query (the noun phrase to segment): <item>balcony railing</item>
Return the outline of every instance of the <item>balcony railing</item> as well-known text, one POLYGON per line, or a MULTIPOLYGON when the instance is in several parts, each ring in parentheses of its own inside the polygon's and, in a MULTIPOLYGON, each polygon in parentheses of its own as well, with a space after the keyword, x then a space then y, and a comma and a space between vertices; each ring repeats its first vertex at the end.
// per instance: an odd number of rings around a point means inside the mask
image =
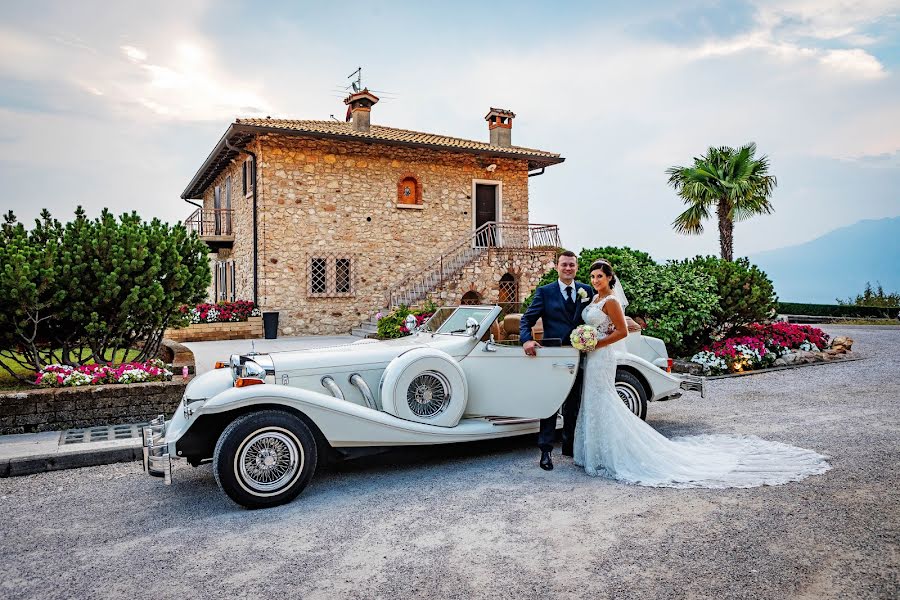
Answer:
POLYGON ((233 240, 234 235, 232 226, 233 214, 233 209, 198 209, 185 220, 185 225, 189 231, 195 231, 203 240, 213 240, 224 241, 233 240))

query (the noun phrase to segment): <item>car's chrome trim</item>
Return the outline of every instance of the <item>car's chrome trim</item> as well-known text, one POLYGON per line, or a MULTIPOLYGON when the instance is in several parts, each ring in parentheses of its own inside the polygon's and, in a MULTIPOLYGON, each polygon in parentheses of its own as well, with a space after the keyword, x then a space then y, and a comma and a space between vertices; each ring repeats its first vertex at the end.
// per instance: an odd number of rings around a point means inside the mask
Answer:
POLYGON ((368 385, 359 373, 353 373, 348 380, 351 384, 358 388, 364 399, 368 407, 374 410, 378 410, 378 407, 371 391, 368 385))
POLYGON ((699 391, 702 399, 706 397, 706 378, 704 377, 685 374, 681 374, 677 377, 681 380, 679 385, 680 389, 691 391, 699 391))
POLYGON ((341 400, 345 400, 343 393, 340 388, 336 383, 334 379, 330 376, 324 376, 321 380, 322 386, 326 388, 331 394, 334 397, 341 400))
POLYGON ((166 422, 164 415, 160 414, 142 429, 143 447, 142 451, 144 471, 151 475, 163 475, 165 485, 172 485, 172 462, 165 439, 166 422))

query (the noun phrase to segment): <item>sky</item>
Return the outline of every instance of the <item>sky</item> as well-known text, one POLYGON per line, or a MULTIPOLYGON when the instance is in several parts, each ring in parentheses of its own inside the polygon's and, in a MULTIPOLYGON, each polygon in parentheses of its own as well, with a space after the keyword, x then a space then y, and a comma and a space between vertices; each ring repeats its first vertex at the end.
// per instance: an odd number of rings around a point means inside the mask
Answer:
POLYGON ((530 180, 531 222, 560 224, 563 243, 571 249, 625 244, 661 259, 719 253, 715 222, 700 236, 677 235, 670 225, 684 207, 667 183, 666 168, 690 163, 710 146, 757 144, 779 182, 772 199, 775 213, 736 224, 735 256, 798 244, 859 220, 900 216, 900 3, 896 0, 670 1, 620 2, 341 2, 131 1, 3 2, 0 29, 0 179, 6 187, 0 206, 29 224, 44 207, 61 220, 69 220, 78 204, 95 216, 106 206, 116 213, 134 211, 171 222, 182 220, 194 209, 179 196, 234 117, 251 116, 310 119, 343 118, 346 76, 362 65, 364 85, 384 92, 371 117, 376 124, 488 141, 485 113, 492 106, 514 110, 513 144, 561 153, 567 161, 530 180))

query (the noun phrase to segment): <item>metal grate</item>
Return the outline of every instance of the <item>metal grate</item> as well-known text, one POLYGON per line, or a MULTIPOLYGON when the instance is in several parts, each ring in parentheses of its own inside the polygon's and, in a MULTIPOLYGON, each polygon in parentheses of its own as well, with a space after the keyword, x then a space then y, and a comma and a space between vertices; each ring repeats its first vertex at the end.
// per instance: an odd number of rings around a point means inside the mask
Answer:
POLYGON ((62 432, 60 441, 60 445, 106 441, 128 439, 141 437, 141 430, 148 423, 141 423, 139 424, 129 424, 102 426, 80 429, 73 429, 62 432))
POLYGON ((320 255, 310 255, 308 265, 308 276, 307 289, 309 297, 350 297, 354 294, 353 273, 353 264, 354 257, 346 255, 338 256, 332 254, 320 255))
POLYGON ((310 268, 310 294, 323 294, 327 293, 327 259, 323 258, 312 258, 310 268))
POLYGON ((350 259, 344 258, 338 258, 335 262, 336 283, 335 288, 337 293, 349 293, 351 290, 351 263, 350 259))

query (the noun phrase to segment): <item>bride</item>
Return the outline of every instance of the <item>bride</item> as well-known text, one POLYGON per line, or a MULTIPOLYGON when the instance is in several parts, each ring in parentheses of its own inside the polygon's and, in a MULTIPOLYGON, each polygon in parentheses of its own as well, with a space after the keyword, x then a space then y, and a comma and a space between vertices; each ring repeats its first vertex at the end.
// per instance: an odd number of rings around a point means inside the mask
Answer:
POLYGON ((590 267, 591 283, 597 293, 593 301, 583 311, 583 321, 596 328, 602 337, 595 350, 587 354, 582 402, 577 420, 574 445, 574 462, 592 476, 603 476, 644 486, 724 488, 782 484, 825 472, 829 467, 824 456, 811 451, 750 436, 720 435, 698 435, 668 439, 632 413, 623 403, 615 390, 616 344, 628 336, 622 304, 627 304, 610 263, 599 259, 590 267))

